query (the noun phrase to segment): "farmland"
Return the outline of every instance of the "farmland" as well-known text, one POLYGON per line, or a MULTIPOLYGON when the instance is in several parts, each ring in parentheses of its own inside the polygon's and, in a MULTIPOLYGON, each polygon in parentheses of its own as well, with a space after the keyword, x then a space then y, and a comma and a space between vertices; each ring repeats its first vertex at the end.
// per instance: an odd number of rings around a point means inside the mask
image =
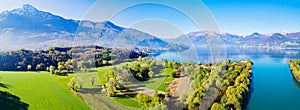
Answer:
MULTIPOLYGON (((63 82, 65 82, 69 81, 68 77, 64 77, 65 79, 60 78, 56 76, 51 76, 51 74, 47 72, 0 72, 0 76, 1 78, 0 80, 1 84, 6 85, 5 87, 0 87, 1 92, 2 91, 6 91, 20 98, 20 101, 23 102, 28 105, 28 109, 31 110, 35 110, 43 108, 43 109, 62 110, 88 110, 90 109, 80 98, 75 96, 72 92, 70 92, 63 82), (61 80, 56 80, 59 79, 61 80)), ((8 105, 4 103, 7 102, 4 99, 3 104, 4 105, 8 105)), ((4 108, 0 108, 3 109, 11 109, 4 106, 4 108)), ((15 108, 18 109, 22 109, 21 107, 19 108, 15 108)))

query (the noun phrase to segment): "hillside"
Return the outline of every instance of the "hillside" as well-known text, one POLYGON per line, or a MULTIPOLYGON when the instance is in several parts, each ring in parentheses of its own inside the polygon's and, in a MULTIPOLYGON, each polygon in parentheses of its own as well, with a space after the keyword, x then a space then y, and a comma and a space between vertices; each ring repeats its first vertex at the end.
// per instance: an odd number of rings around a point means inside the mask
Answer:
POLYGON ((7 11, 2 12, 0 15, 0 46, 3 50, 10 49, 18 49, 22 48, 31 49, 43 49, 56 46, 66 46, 89 45, 93 44, 108 47, 135 48, 152 48, 167 49, 171 48, 174 49, 173 45, 156 37, 140 31, 135 29, 127 28, 120 27, 116 25, 109 21, 98 22, 94 22, 86 20, 80 20, 66 19, 62 17, 52 14, 48 12, 41 11, 32 6, 28 4, 24 4, 23 7, 7 11))

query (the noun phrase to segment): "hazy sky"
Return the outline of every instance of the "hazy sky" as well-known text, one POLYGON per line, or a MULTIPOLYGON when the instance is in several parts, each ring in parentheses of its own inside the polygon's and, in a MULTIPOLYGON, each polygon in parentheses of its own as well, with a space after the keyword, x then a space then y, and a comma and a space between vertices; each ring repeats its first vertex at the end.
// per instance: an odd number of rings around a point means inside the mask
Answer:
MULTIPOLYGON (((202 2, 214 18, 217 25, 222 32, 245 34, 250 34, 255 32, 265 33, 287 31, 300 31, 300 0, 202 0, 202 2)), ((131 27, 162 37, 169 37, 181 34, 199 30, 195 25, 191 19, 188 18, 191 16, 185 16, 186 13, 180 13, 181 8, 190 9, 191 12, 197 12, 197 4, 187 3, 188 0, 183 1, 172 4, 179 6, 183 6, 175 10, 171 8, 158 5, 144 4, 125 9, 117 9, 122 12, 116 15, 112 18, 105 20, 112 20, 115 24, 126 27, 131 27)), ((122 4, 126 4, 125 2, 135 0, 119 0, 119 2, 114 2, 118 0, 102 0, 102 5, 95 5, 96 0, 0 0, 0 11, 9 10, 20 7, 25 3, 30 4, 41 10, 47 11, 66 18, 79 19, 90 19, 94 21, 102 21, 106 19, 102 15, 106 16, 105 12, 110 13, 110 11, 122 4), (99 10, 95 10, 97 6, 101 6, 106 7, 99 10), (96 11, 92 14, 85 14, 92 11, 96 11), (100 16, 93 16, 94 15, 98 15, 100 16)), ((202 17, 204 22, 207 19, 202 16, 207 16, 200 13, 194 13, 193 15, 202 17)), ((151 0, 139 0, 147 3, 151 0)), ((152 0, 153 1, 165 1, 163 0, 152 0)), ((205 28, 210 28, 203 26, 203 27, 205 28)))

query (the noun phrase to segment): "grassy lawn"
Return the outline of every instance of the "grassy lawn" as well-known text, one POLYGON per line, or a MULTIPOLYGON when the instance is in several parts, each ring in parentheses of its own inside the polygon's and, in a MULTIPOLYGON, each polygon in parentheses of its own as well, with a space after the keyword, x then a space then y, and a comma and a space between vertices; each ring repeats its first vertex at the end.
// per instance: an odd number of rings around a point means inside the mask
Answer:
POLYGON ((113 100, 119 103, 129 107, 137 108, 141 108, 142 107, 140 103, 139 103, 135 100, 131 98, 128 98, 124 97, 126 98, 118 97, 112 97, 113 100))
POLYGON ((157 90, 166 92, 169 86, 170 85, 166 83, 169 83, 174 80, 174 78, 168 77, 167 79, 166 77, 163 83, 163 84, 160 85, 157 89, 157 90))
MULTIPOLYGON (((155 77, 157 78, 152 78, 147 81, 136 83, 132 84, 132 83, 129 85, 140 85, 151 89, 163 91, 166 91, 169 86, 167 83, 168 82, 170 82, 175 79, 174 78, 168 77, 155 77)), ((97 68, 97 75, 102 85, 107 83, 105 75, 105 73, 112 71, 113 66, 104 66, 106 67, 101 67, 97 68)), ((176 70, 177 69, 166 68, 162 70, 161 69, 160 75, 172 76, 172 72, 175 72, 176 70)), ((122 63, 116 66, 120 67, 121 66, 125 66, 123 65, 129 64, 140 63, 136 61, 132 61, 134 62, 128 62, 122 63)))
POLYGON ((150 78, 149 80, 137 83, 133 84, 136 85, 140 85, 145 87, 148 88, 156 90, 164 83, 165 77, 161 77, 157 78, 150 78))
MULTIPOLYGON (((107 110, 112 109, 131 110, 140 107, 141 107, 140 104, 133 99, 131 98, 110 97, 105 96, 105 95, 99 92, 101 92, 99 89, 98 93, 94 94, 94 93, 89 94, 83 93, 85 94, 81 94, 90 107, 97 110, 107 110)), ((102 70, 104 70, 97 73, 98 72, 81 72, 73 74, 77 79, 80 79, 82 83, 82 87, 85 89, 90 89, 101 88, 102 83, 104 84, 106 83, 104 75, 102 76, 98 76, 102 74, 103 74, 111 68, 111 67, 108 66, 106 67, 97 68, 102 70), (91 81, 91 77, 95 77, 94 87, 93 85, 92 87, 91 81)))
POLYGON ((170 68, 166 68, 162 70, 161 73, 165 73, 165 75, 170 76, 172 76, 172 72, 175 72, 177 70, 175 69, 170 68))
MULTIPOLYGON (((170 82, 175 79, 171 77, 166 77, 162 75, 172 76, 171 75, 171 73, 177 71, 174 69, 167 68, 162 70, 161 71, 159 74, 161 77, 150 78, 148 81, 141 82, 135 83, 131 83, 127 86, 134 85, 139 85, 152 89, 162 91, 167 91, 167 88, 170 86, 166 83, 169 82, 170 82)), ((111 100, 112 100, 116 103, 118 103, 125 106, 135 108, 140 108, 141 106, 142 105, 132 98, 122 97, 112 97, 111 100)), ((107 83, 105 75, 105 73, 111 72, 113 67, 114 66, 107 66, 103 67, 100 67, 96 69, 98 71, 97 74, 98 79, 101 85, 103 85, 107 83)), ((131 65, 129 64, 140 63, 136 61, 132 61, 134 62, 129 62, 118 64, 120 65, 114 65, 118 67, 128 64, 131 65)), ((109 102, 108 100, 107 102, 109 102)))
MULTIPOLYGON (((122 97, 111 97, 110 99, 106 99, 106 102, 111 104, 111 105, 114 105, 114 107, 118 107, 123 106, 122 110, 123 109, 129 109, 140 108, 141 106, 141 104, 137 102, 137 101, 132 98, 122 97), (132 107, 133 108, 128 108, 128 107, 132 107), (116 103, 114 104, 111 103, 116 103)), ((100 67, 95 70, 99 71, 97 73, 98 79, 101 85, 103 85, 107 83, 105 75, 105 73, 113 71, 112 70, 113 66, 103 66, 105 67, 100 67)), ((128 64, 139 63, 136 61, 132 61, 134 62, 127 62, 116 65, 113 65, 119 67, 128 64)), ((81 75, 80 73, 79 75, 81 75)), ((103 97, 102 99, 104 99, 103 97)))
MULTIPOLYGON (((158 77, 156 78, 152 78, 147 81, 141 82, 136 85, 141 85, 148 88, 156 90, 163 91, 165 92, 169 86, 169 84, 166 84, 174 80, 174 78, 172 77, 158 77)), ((171 73, 176 71, 176 69, 166 68, 160 71, 162 72, 158 73, 161 75, 172 76, 171 73)))
POLYGON ((71 78, 74 77, 74 74, 67 74, 69 75, 65 76, 51 75, 51 76, 59 82, 66 88, 68 88, 68 84, 71 78))
MULTIPOLYGON (((105 73, 111 72, 113 67, 114 66, 103 66, 105 67, 100 67, 96 69, 97 71, 97 75, 100 81, 100 84, 103 85, 107 83, 105 75, 105 73)), ((133 61, 131 62, 127 62, 116 65, 113 65, 119 67, 123 66, 127 64, 129 64, 140 63, 137 61, 133 61)))
POLYGON ((101 84, 103 85, 107 83, 106 79, 105 74, 106 73, 110 71, 112 71, 112 66, 104 66, 106 67, 101 67, 97 68, 97 72, 98 70, 97 75, 101 84))
MULTIPOLYGON (((65 84, 67 83, 72 76, 53 77, 52 75, 46 72, 0 72, 0 77, 1 77, 0 81, 1 83, 9 85, 7 88, 0 88, 3 91, 7 91, 12 94, 18 96, 21 100, 21 101, 26 103, 29 104, 29 109, 32 110, 46 109, 57 110, 88 110, 90 109, 81 99, 77 97, 71 92, 67 89, 65 84)), ((10 109, 8 108, 0 108, 3 109, 10 109)))
POLYGON ((75 73, 74 76, 75 77, 80 80, 80 83, 81 81, 83 87, 86 88, 94 88, 99 87, 101 86, 101 82, 97 79, 99 79, 97 75, 97 72, 81 72, 79 73, 75 73), (94 80, 94 84, 93 86, 91 80, 93 76, 94 80))

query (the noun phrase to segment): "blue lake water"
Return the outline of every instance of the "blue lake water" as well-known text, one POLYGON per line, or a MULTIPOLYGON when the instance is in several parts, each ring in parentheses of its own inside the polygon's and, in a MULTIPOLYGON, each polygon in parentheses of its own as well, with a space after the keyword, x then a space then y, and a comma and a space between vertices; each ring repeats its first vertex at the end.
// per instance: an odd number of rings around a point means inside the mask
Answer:
POLYGON ((299 110, 300 108, 300 90, 297 82, 295 82, 290 72, 287 62, 281 58, 257 58, 259 59, 254 59, 253 72, 253 83, 252 85, 253 89, 248 106, 247 106, 249 110, 299 110))
MULTIPOLYGON (((290 59, 300 59, 300 50, 268 50, 236 49, 238 50, 233 49, 233 51, 227 51, 226 55, 222 57, 234 60, 251 59, 254 63, 253 68, 253 72, 251 88, 251 94, 249 102, 246 109, 251 110, 300 110, 300 84, 294 80, 290 72, 289 67, 287 61, 290 59)), ((155 59, 160 59, 164 58, 169 60, 182 61, 186 61, 191 60, 195 62, 204 62, 204 63, 213 61, 210 54, 205 54, 198 51, 196 57, 193 52, 164 52, 159 55, 153 57, 157 58, 155 59)))

